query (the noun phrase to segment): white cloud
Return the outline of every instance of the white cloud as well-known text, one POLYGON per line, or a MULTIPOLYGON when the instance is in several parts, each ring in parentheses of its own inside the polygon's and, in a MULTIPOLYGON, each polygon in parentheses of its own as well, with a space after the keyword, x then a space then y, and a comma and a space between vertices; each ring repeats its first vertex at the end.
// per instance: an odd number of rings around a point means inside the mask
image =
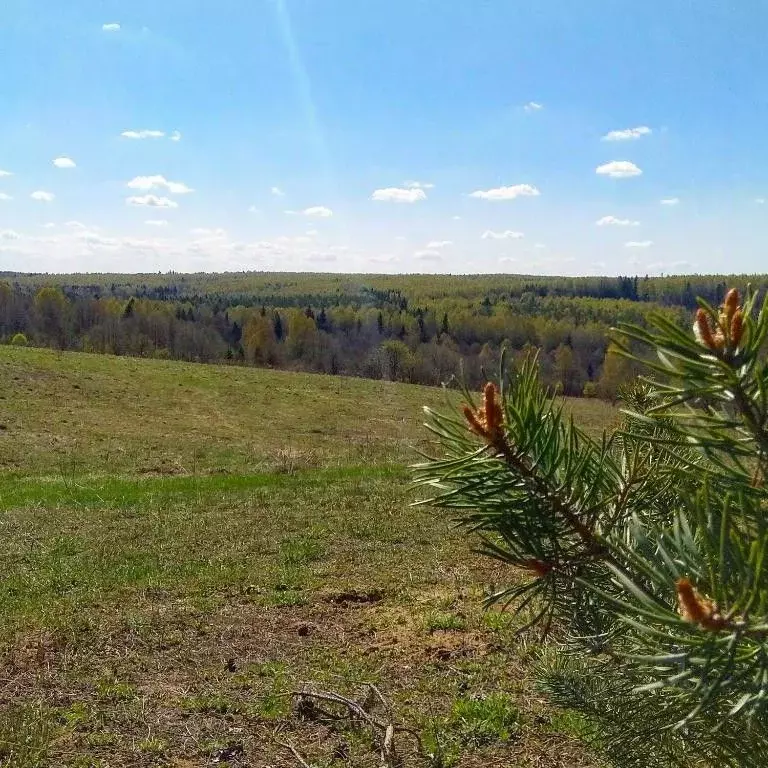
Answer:
POLYGON ((761 205, 766 203, 766 199, 764 198, 756 198, 755 201, 756 204, 760 204, 761 205))
POLYGON ((337 260, 337 256, 333 253, 319 252, 315 252, 308 254, 304 259, 311 262, 325 263, 334 262, 337 260))
POLYGON ((628 219, 623 219, 610 215, 601 218, 595 222, 597 226, 639 226, 640 222, 628 219))
POLYGON ((419 260, 428 261, 438 261, 442 259, 441 255, 438 251, 430 249, 425 249, 414 252, 414 257, 419 260))
POLYGON ((538 111, 543 109, 543 105, 534 101, 531 101, 524 106, 524 110, 529 113, 538 111))
POLYGON ((165 132, 158 130, 145 130, 127 130, 122 132, 121 136, 125 138, 134 139, 161 138, 165 136, 165 132))
POLYGON ((510 230, 498 231, 486 230, 481 234, 481 239, 492 239, 496 240, 513 239, 520 239, 524 237, 524 233, 510 230))
POLYGON ((104 237, 96 232, 90 231, 86 231, 78 234, 77 237, 88 245, 111 248, 116 248, 122 243, 118 238, 104 237))
POLYGON ((370 198, 375 201, 403 203, 413 203, 427 199, 426 193, 419 187, 401 188, 391 187, 374 190, 370 198))
POLYGON ((303 210, 301 213, 306 216, 317 218, 328 218, 333 216, 333 212, 330 208, 323 206, 313 206, 303 210))
POLYGON ((10 172, 6 170, 0 170, 0 177, 8 177, 14 175, 13 172, 10 172))
POLYGON ((13 200, 13 197, 4 192, 0 192, 0 201, 8 201, 13 200))
POLYGON ((248 211, 250 213, 261 213, 261 211, 257 206, 253 205, 249 206, 248 211))
POLYGON ((30 197, 34 200, 44 202, 50 202, 54 200, 55 196, 53 193, 41 190, 38 190, 31 193, 30 197))
POLYGON ((270 190, 270 193, 274 196, 279 197, 283 197, 285 196, 285 192, 283 190, 276 186, 272 186, 270 190))
POLYGON ((180 141, 182 137, 181 133, 177 130, 176 130, 174 131, 173 131, 170 137, 169 137, 171 141, 175 142, 179 142, 180 141))
POLYGON ((507 256, 503 256, 497 260, 501 263, 514 263, 518 260, 516 258, 507 256))
POLYGON ((168 221, 164 219, 151 219, 149 220, 145 220, 144 224, 151 226, 160 227, 164 227, 168 225, 168 221))
POLYGON ((56 227, 56 224, 52 222, 49 222, 43 225, 43 227, 47 229, 52 229, 56 227))
POLYGON ((670 206, 674 206, 680 204, 680 198, 676 197, 661 199, 660 202, 661 205, 670 206))
POLYGON ((542 243, 535 243, 534 246, 535 249, 546 249, 546 245, 542 243))
POLYGON ((399 257, 394 254, 382 254, 384 255, 374 256, 368 257, 368 261, 372 263, 395 263, 400 261, 399 257))
POLYGON ((106 32, 116 32, 120 31, 121 27, 120 23, 106 23, 102 25, 102 30, 106 32))
POLYGON ((526 184, 519 184, 511 186, 504 186, 497 188, 486 190, 478 190, 470 193, 470 197, 492 201, 509 200, 519 197, 532 197, 539 196, 540 192, 536 187, 526 184))
POLYGON ((461 220, 461 216, 457 215, 451 216, 452 220, 456 221, 461 220))
POLYGON ((79 230, 85 230, 90 229, 86 225, 78 221, 71 221, 65 222, 64 226, 70 229, 78 231, 79 230))
POLYGON ((64 156, 57 158, 53 160, 53 165, 58 168, 63 169, 70 169, 76 167, 76 164, 71 158, 64 156))
POLYGON ((21 235, 17 232, 13 230, 8 229, 0 231, 0 238, 7 240, 17 240, 21 239, 21 235))
POLYGON ((632 248, 648 248, 653 245, 653 241, 649 240, 645 240, 643 241, 629 241, 625 243, 625 247, 632 248))
POLYGON ((596 168, 596 174, 607 176, 611 178, 628 178, 641 175, 643 171, 636 165, 629 161, 613 161, 608 163, 601 165, 596 168))
POLYGON ((433 183, 429 183, 421 182, 413 180, 408 180, 403 182, 403 186, 409 189, 431 189, 435 186, 433 183))
POLYGON ((126 204, 134 206, 141 206, 161 208, 177 208, 179 203, 166 197, 159 197, 152 194, 142 196, 131 196, 126 199, 126 204))
POLYGON ((620 141, 635 140, 652 133, 652 130, 647 126, 637 126, 639 127, 627 129, 610 131, 602 137, 602 141, 620 141))
POLYGON ((147 191, 158 188, 165 189, 172 194, 185 194, 195 191, 182 182, 175 182, 167 180, 161 175, 154 175, 152 176, 140 176, 136 177, 127 183, 127 187, 142 191, 147 191))
POLYGON ((453 241, 447 240, 442 240, 440 241, 431 241, 427 243, 426 248, 431 250, 434 249, 440 249, 451 246, 453 245, 453 241))
POLYGON ((219 238, 227 236, 226 230, 219 228, 214 229, 208 228, 202 228, 198 227, 191 230, 191 234, 196 236, 209 237, 219 238))
POLYGON ((311 230, 307 230, 305 234, 310 237, 314 237, 318 235, 319 231, 315 229, 309 229, 311 230))

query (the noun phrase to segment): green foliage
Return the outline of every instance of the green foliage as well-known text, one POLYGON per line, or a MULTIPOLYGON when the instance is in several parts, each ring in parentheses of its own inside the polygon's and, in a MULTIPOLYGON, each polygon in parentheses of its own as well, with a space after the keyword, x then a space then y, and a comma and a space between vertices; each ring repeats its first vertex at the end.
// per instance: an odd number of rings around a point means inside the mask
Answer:
POLYGON ((718 312, 702 300, 693 335, 662 315, 650 316, 648 327, 623 326, 611 354, 638 365, 643 345, 658 358, 647 363, 656 378, 621 390, 627 407, 621 428, 596 442, 565 418, 561 404, 539 384, 537 364, 530 359, 510 374, 503 365, 498 388, 487 384, 481 406, 468 405, 464 415, 442 415, 428 409, 428 426, 437 438, 441 455, 416 467, 416 481, 432 491, 428 503, 453 510, 460 524, 480 535, 480 550, 528 575, 489 598, 513 606, 529 625, 539 625, 562 652, 542 668, 542 684, 558 704, 583 714, 589 723, 584 736, 616 766, 759 766, 768 752, 768 532, 765 520, 768 500, 768 363, 763 352, 768 334, 768 301, 759 307, 753 293, 740 308, 738 293, 730 291, 718 312))
MULTIPOLYGON (((22 332, 34 345, 112 354, 275 367, 438 385, 452 380, 460 369, 469 385, 480 385, 484 372, 496 368, 503 347, 522 357, 528 347, 540 348, 541 379, 567 395, 593 394, 613 400, 618 388, 636 375, 634 365, 607 350, 608 327, 627 321, 646 327, 651 313, 659 313, 678 326, 687 322, 687 311, 694 306, 696 292, 717 303, 724 297, 724 277, 654 278, 568 278, 503 275, 450 276, 438 275, 342 275, 259 273, 170 275, 13 275, 13 282, 0 282, 0 335, 6 338, 22 332)), ((742 284, 745 278, 733 278, 728 282, 742 284)), ((758 279, 768 289, 765 277, 758 279)))
POLYGON ((14 334, 12 338, 10 343, 15 346, 27 346, 28 340, 25 334, 19 332, 14 334))

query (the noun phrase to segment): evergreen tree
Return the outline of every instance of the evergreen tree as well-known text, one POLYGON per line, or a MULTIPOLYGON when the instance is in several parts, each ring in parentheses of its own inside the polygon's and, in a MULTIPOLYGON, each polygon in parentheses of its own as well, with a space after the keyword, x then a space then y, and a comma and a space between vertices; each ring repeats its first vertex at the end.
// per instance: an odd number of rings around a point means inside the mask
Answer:
POLYGON ((692 334, 658 314, 648 328, 624 325, 616 341, 630 359, 629 343, 645 346, 657 354, 647 365, 654 376, 625 390, 626 415, 619 429, 596 442, 565 418, 560 402, 540 387, 535 360, 485 386, 481 405, 475 406, 469 392, 463 414, 447 416, 428 411, 428 425, 441 443, 444 455, 416 467, 417 479, 434 492, 429 503, 453 510, 462 524, 480 535, 483 552, 517 569, 521 577, 489 598, 513 606, 551 638, 538 669, 542 687, 557 704, 580 713, 587 721, 583 732, 613 766, 697 768, 766 766, 768 758, 768 367, 764 350, 768 331, 768 300, 759 311, 754 293, 741 305, 738 293, 731 289, 718 311, 700 300, 692 334))

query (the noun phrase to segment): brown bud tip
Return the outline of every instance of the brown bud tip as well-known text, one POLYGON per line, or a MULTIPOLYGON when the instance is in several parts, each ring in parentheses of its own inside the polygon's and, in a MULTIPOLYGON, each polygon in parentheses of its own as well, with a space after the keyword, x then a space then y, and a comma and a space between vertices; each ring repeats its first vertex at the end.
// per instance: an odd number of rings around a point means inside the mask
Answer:
POLYGON ((731 318, 739 306, 740 302, 740 296, 738 290, 732 287, 727 293, 723 304, 723 308, 730 318, 731 318))
POLYGON ((498 389, 494 383, 488 381, 484 388, 484 406, 483 410, 486 424, 489 432, 495 432, 501 424, 502 419, 501 408, 497 398, 499 394, 498 389))
POLYGON ((471 431, 481 436, 486 436, 486 431, 475 412, 469 405, 465 405, 462 410, 471 431))
POLYGON ((730 337, 733 347, 738 347, 743 336, 744 324, 744 317, 741 309, 737 309, 732 318, 730 328, 730 337))
POLYGON ((683 619, 689 623, 696 624, 705 629, 712 631, 716 631, 728 626, 728 622, 719 614, 713 601, 700 596, 688 578, 679 578, 676 583, 678 602, 678 610, 683 619))
POLYGON ((709 319, 705 310, 701 308, 697 310, 694 325, 694 333, 698 342, 712 350, 716 349, 719 346, 713 335, 712 330, 710 326, 709 319))

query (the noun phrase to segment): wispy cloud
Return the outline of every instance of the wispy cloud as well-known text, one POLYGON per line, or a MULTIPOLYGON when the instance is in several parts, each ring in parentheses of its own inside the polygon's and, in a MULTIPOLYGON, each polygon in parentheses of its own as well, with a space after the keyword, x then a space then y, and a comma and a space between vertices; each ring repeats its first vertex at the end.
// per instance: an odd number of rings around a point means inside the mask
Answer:
POLYGON ((442 259, 441 255, 438 251, 430 249, 425 249, 414 252, 414 256, 417 260, 428 261, 438 261, 442 259))
POLYGON ((766 199, 764 198, 756 198, 755 201, 755 203, 761 205, 766 203, 766 199))
POLYGON ((278 197, 284 197, 286 193, 280 188, 277 186, 272 186, 270 190, 270 192, 273 196, 278 197))
POLYGON ((625 247, 632 248, 648 248, 653 245, 653 241, 649 240, 645 240, 643 241, 629 241, 625 243, 625 247))
POLYGON ((481 239, 503 240, 508 239, 521 239, 524 237, 524 233, 516 231, 508 230, 500 231, 486 230, 481 234, 481 239))
POLYGON ((166 135, 164 131, 143 129, 144 130, 127 130, 122 132, 121 136, 125 138, 132 139, 162 138, 166 135))
POLYGON ((638 127, 621 130, 614 130, 609 132, 602 137, 602 141, 622 141, 635 140, 652 133, 652 129, 647 126, 638 126, 638 127))
POLYGON ((0 177, 8 177, 14 175, 13 172, 12 172, 5 170, 0 170, 0 177))
POLYGON ((642 174, 642 170, 631 161, 613 161, 608 163, 601 165, 596 168, 596 174, 610 177, 611 178, 628 178, 637 176, 642 174))
POLYGON ((333 210, 324 206, 313 206, 305 209, 300 213, 306 216, 316 218, 328 218, 333 216, 333 210))
POLYGON ((680 204, 680 198, 676 197, 666 198, 660 200, 660 205, 670 206, 674 206, 680 204))
POLYGON ((76 167, 76 163, 71 158, 64 156, 54 158, 53 165, 58 168, 63 169, 71 169, 76 167))
POLYGON ((503 256, 498 259, 499 263, 514 263, 518 260, 516 258, 507 256, 503 256))
POLYGON ((421 187, 401 188, 391 187, 374 190, 370 198, 375 201, 403 203, 413 203, 427 199, 427 195, 421 187))
POLYGON ((409 189, 432 189, 435 185, 432 183, 416 181, 417 180, 408 180, 403 182, 403 186, 409 189))
POLYGON ((50 192, 41 190, 33 191, 30 196, 32 200, 43 202, 52 202, 55 198, 55 194, 50 192))
POLYGON ((14 200, 12 196, 6 193, 2 192, 0 192, 0 201, 7 201, 14 200))
POLYGON ((126 199, 126 204, 133 206, 142 206, 160 208, 178 208, 178 203, 175 201, 166 197, 158 196, 151 194, 141 196, 131 196, 126 199))
POLYGON ((180 141, 182 137, 181 133, 177 130, 176 130, 171 133, 170 137, 169 137, 171 141, 175 142, 179 142, 180 141))
POLYGON ((0 231, 0 238, 7 240, 17 240, 21 239, 21 235, 14 230, 7 229, 0 231))
POLYGON ((477 190, 471 193, 469 197, 493 201, 511 200, 520 197, 534 197, 541 194, 537 187, 527 184, 518 184, 511 186, 504 186, 487 190, 477 190))
POLYGON ((114 22, 112 23, 106 23, 102 25, 102 30, 106 32, 116 32, 120 31, 121 27, 119 23, 114 22))
POLYGON ((524 105, 524 111, 528 113, 539 111, 543 109, 543 104, 533 101, 531 101, 524 105))
POLYGON ((146 225, 158 227, 164 227, 168 225, 168 221, 164 219, 151 219, 144 222, 146 225))
POLYGON ((610 216, 605 216, 599 219, 595 222, 597 226, 633 226, 631 227, 639 226, 640 222, 638 221, 628 219, 624 219, 609 215, 610 216))
POLYGON ((183 182, 176 182, 165 179, 163 175, 153 175, 151 176, 138 176, 127 183, 127 188, 143 191, 148 191, 154 189, 165 189, 172 194, 186 194, 195 191, 183 182))
POLYGON ((431 250, 434 249, 440 249, 448 247, 453 245, 453 241, 447 240, 434 240, 427 243, 426 248, 431 250))

